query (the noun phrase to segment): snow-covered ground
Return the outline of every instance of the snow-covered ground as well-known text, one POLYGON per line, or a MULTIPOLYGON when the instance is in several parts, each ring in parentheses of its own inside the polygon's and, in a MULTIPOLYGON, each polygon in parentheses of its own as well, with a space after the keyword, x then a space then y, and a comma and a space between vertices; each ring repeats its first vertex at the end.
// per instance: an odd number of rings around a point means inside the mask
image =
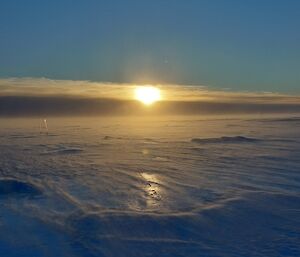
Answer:
POLYGON ((177 118, 171 117, 157 119, 125 118, 48 118, 49 134, 39 134, 39 119, 0 119, 0 256, 10 257, 69 256, 157 257, 244 256, 300 256, 300 118, 274 118, 269 117, 224 119, 196 117, 177 118))

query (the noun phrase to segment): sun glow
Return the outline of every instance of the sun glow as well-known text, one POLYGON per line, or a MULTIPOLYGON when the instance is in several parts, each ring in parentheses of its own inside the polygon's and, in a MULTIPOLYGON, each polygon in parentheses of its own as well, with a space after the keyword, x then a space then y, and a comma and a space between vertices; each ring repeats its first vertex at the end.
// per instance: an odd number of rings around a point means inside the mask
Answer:
POLYGON ((152 86, 140 86, 135 89, 135 99, 141 101, 143 104, 148 105, 160 100, 161 98, 160 90, 159 89, 152 86))

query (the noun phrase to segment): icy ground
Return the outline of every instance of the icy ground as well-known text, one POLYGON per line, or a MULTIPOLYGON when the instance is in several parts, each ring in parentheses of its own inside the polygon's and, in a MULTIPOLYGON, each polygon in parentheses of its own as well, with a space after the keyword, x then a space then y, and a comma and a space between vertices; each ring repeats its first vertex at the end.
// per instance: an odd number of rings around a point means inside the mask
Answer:
POLYGON ((248 256, 300 256, 300 118, 277 118, 207 119, 199 117, 180 119, 174 117, 157 120, 93 118, 63 119, 48 119, 49 135, 39 134, 39 119, 0 119, 0 256, 10 257, 71 256, 155 257, 248 256))

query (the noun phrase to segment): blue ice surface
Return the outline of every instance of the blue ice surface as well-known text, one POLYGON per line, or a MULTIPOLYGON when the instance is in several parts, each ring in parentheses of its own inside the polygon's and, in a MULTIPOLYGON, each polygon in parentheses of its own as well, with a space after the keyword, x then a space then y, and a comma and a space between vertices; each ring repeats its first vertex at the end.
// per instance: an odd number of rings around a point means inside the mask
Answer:
POLYGON ((122 257, 140 257, 153 256, 157 257, 242 256, 300 256, 300 135, 298 119, 280 119, 188 121, 168 121, 141 123, 134 129, 123 124, 115 123, 101 125, 100 121, 91 125, 88 133, 75 121, 69 122, 77 126, 60 125, 54 128, 55 138, 36 134, 34 129, 30 128, 16 137, 9 137, 14 131, 0 128, 0 256, 37 257, 43 256, 122 257))

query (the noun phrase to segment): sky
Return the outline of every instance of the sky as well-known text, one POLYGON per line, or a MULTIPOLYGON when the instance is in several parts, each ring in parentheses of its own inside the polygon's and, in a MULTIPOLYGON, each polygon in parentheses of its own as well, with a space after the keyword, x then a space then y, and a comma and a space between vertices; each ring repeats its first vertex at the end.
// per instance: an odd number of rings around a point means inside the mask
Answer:
POLYGON ((68 80, 122 83, 146 83, 206 86, 210 88, 225 90, 257 92, 276 92, 291 94, 300 93, 300 1, 293 0, 171 0, 54 0, 0 0, 0 78, 46 78, 56 80, 68 80))

